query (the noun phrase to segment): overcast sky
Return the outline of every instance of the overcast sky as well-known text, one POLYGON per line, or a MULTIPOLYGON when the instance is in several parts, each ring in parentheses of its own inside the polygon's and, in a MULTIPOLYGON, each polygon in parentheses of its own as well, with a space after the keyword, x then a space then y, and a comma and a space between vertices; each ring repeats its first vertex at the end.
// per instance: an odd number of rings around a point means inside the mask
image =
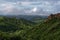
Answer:
POLYGON ((50 15, 52 12, 53 14, 56 13, 60 12, 60 1, 58 0, 0 0, 0 15, 50 15))

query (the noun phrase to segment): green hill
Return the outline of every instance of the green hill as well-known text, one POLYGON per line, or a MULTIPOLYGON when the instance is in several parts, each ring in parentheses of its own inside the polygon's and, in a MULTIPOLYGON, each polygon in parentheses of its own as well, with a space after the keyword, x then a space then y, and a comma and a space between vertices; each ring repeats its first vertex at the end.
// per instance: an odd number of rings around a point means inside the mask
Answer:
POLYGON ((4 17, 0 17, 0 30, 5 32, 6 30, 6 32, 9 31, 14 31, 23 29, 24 26, 31 26, 35 24, 35 23, 32 22, 24 19, 20 19, 12 18, 4 17))
POLYGON ((29 40, 60 40, 60 16, 59 16, 60 14, 58 16, 56 16, 58 14, 48 17, 48 19, 44 22, 39 25, 33 28, 31 31, 27 32, 27 34, 26 35, 29 40), (51 17, 51 18, 50 18, 51 17), (58 18, 59 17, 59 18, 58 18))
POLYGON ((10 18, 4 17, 0 17, 0 40, 60 40, 60 13, 56 14, 51 14, 50 17, 49 15, 47 19, 40 23, 39 21, 39 24, 37 24, 33 22, 23 19, 10 18))

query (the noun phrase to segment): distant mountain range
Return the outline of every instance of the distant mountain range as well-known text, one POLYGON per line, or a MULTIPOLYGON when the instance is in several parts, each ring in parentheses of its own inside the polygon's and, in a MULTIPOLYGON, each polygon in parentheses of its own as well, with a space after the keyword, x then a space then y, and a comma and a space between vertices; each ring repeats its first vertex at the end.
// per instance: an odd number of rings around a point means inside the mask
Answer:
POLYGON ((15 17, 19 19, 22 18, 28 20, 33 20, 38 18, 41 19, 45 19, 49 16, 45 16, 35 15, 5 15, 5 17, 11 17, 9 18, 15 17))

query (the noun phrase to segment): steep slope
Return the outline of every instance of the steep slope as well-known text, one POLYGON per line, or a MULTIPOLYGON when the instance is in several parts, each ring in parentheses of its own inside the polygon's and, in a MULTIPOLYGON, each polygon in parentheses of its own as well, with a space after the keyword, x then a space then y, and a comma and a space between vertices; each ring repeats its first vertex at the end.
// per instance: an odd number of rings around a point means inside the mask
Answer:
POLYGON ((33 28, 30 31, 27 31, 27 34, 24 36, 28 38, 26 40, 60 40, 60 16, 59 16, 60 14, 58 15, 58 14, 55 14, 51 16, 50 14, 50 17, 48 17, 46 21, 40 24, 40 25, 33 28), (50 18, 51 17, 51 18, 50 18))
MULTIPOLYGON (((0 28, 2 24, 3 26, 4 24, 4 28, 6 31, 5 27, 6 28, 5 26, 7 26, 7 28, 13 26, 15 29, 15 26, 19 28, 13 32, 4 32, 0 31, 0 40, 60 40, 60 13, 56 14, 52 14, 49 16, 48 17, 45 21, 38 24, 37 25, 32 22, 29 21, 24 19, 23 21, 23 19, 9 18, 4 18, 6 17, 0 18, 0 28)), ((14 30, 12 29, 11 27, 12 31, 14 30)), ((0 30, 4 30, 2 29, 0 29, 0 30)), ((2 28, 3 28, 3 27, 2 26, 2 28)), ((9 29, 8 28, 8 30, 9 30, 9 29)))
POLYGON ((18 30, 22 30, 24 26, 28 27, 26 26, 31 26, 35 24, 35 23, 32 22, 24 19, 20 19, 12 18, 4 17, 0 17, 0 31, 6 31, 4 32, 13 31, 11 32, 18 30))

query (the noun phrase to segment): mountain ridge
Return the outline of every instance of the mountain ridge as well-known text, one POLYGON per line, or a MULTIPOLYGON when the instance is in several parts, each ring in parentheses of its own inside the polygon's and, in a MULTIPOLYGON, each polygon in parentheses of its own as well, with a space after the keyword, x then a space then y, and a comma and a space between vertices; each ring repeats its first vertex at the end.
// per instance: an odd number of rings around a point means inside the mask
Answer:
POLYGON ((13 17, 13 18, 9 18, 9 17, 8 18, 7 17, 6 18, 4 17, 4 18, 0 17, 0 33, 1 35, 0 35, 0 38, 2 40, 3 39, 3 40, 60 40, 60 13, 57 13, 57 14, 51 14, 50 16, 48 16, 48 18, 41 22, 40 22, 39 23, 35 24, 33 22, 31 22, 25 19, 17 19, 13 17), (4 30, 5 31, 5 30, 7 31, 11 30, 12 32, 2 32, 1 30, 4 30), (1 25, 3 25, 1 29, 1 25), (11 29, 9 29, 9 26, 11 29), (6 29, 8 29, 8 30, 6 30, 6 29), (18 22, 16 23, 16 22, 18 22), (4 28, 2 29, 2 28, 4 28), (7 28, 5 29, 5 28, 7 28), (14 30, 14 32, 13 31, 14 30), (7 23, 7 24, 6 23, 7 23), (13 28, 12 27, 13 27, 13 28), (17 27, 18 27, 18 28, 17 27), (17 29, 16 28, 17 28, 17 29), (11 29, 12 29, 12 30, 11 29), (1 37, 2 36, 2 37, 1 37))

